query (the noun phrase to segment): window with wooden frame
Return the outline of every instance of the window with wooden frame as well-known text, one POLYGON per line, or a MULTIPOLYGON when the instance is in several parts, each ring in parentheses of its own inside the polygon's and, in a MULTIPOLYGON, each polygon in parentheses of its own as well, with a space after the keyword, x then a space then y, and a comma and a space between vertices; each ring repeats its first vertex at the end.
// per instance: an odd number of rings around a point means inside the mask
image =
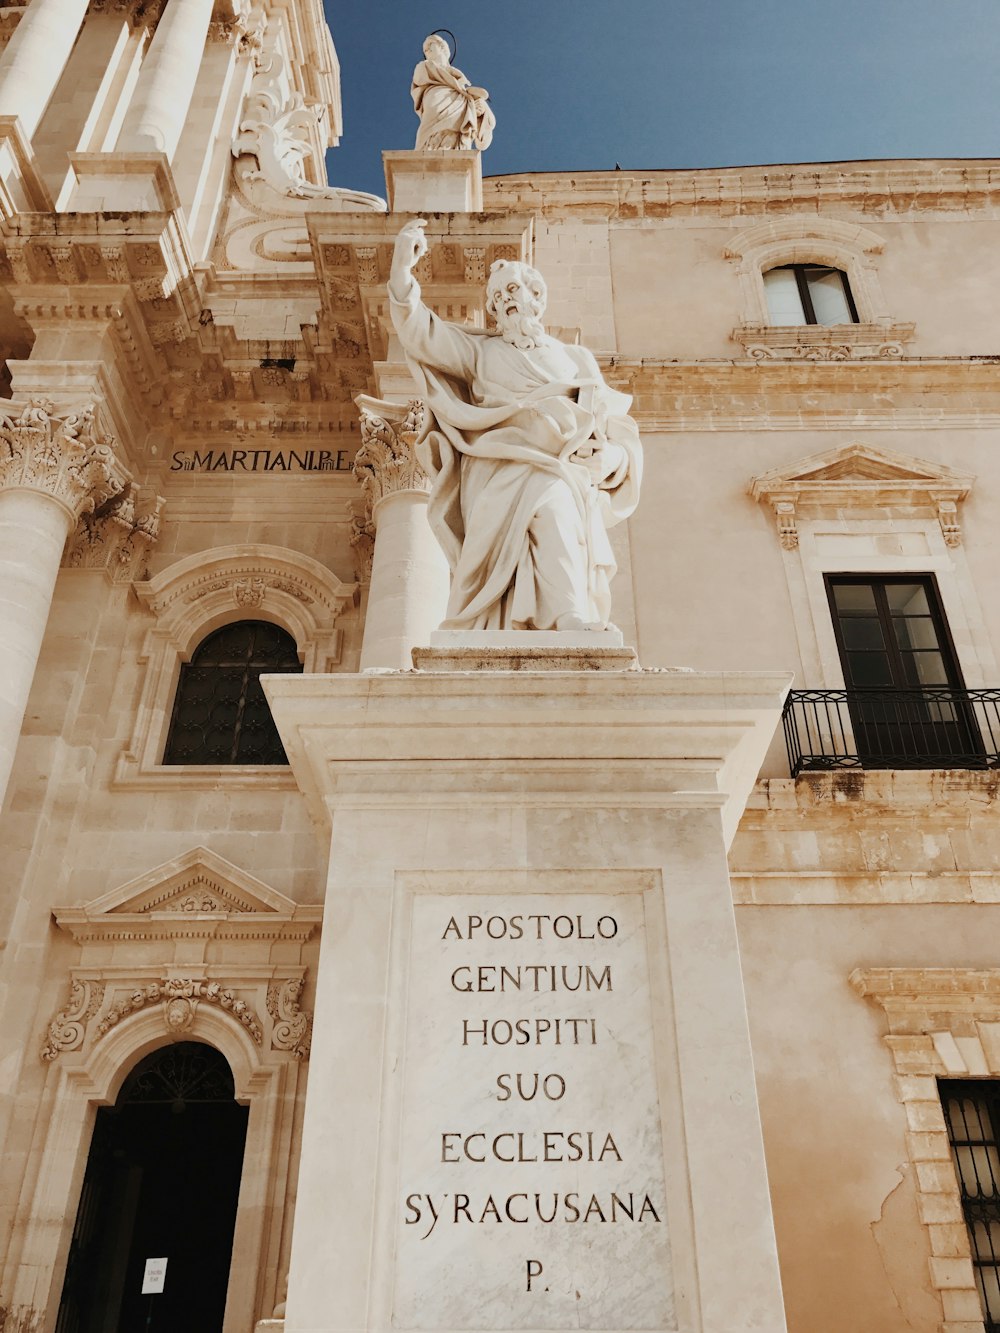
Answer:
POLYGON ((792 263, 771 268, 763 274, 764 289, 771 325, 783 327, 810 325, 831 326, 859 323, 859 318, 847 274, 841 269, 813 263, 792 263))
POLYGON ((983 1319, 986 1333, 1000 1333, 1000 1080, 939 1080, 939 1091, 961 1195, 962 1208, 969 1236, 973 1268, 983 1308, 983 1319))
POLYGON ((984 752, 979 729, 970 705, 933 576, 909 575, 882 577, 865 575, 827 575, 826 584, 847 693, 847 702, 858 753, 866 767, 932 766, 944 755, 974 765, 984 752))

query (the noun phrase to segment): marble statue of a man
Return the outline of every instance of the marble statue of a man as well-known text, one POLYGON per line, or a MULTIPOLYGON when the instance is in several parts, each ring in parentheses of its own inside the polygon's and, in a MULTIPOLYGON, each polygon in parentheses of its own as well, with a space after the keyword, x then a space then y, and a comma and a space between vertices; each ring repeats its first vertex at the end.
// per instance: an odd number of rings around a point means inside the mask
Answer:
POLYGON ((424 60, 415 67, 411 86, 411 94, 420 122, 415 145, 415 150, 460 149, 486 149, 492 141, 495 118, 487 103, 489 95, 484 89, 473 87, 463 73, 450 65, 450 49, 442 36, 431 34, 423 44, 424 60))
POLYGON ((463 327, 441 319, 424 306, 412 269, 428 248, 422 219, 405 224, 396 239, 389 284, 392 319, 427 407, 424 438, 417 443, 417 457, 433 482, 427 515, 450 563, 452 578, 445 630, 604 630, 610 621, 610 585, 616 566, 606 529, 629 516, 638 500, 643 454, 636 426, 628 415, 632 398, 608 387, 591 352, 559 341, 543 332, 546 287, 541 275, 524 263, 495 262, 488 277, 486 305, 496 322, 495 332, 463 327))

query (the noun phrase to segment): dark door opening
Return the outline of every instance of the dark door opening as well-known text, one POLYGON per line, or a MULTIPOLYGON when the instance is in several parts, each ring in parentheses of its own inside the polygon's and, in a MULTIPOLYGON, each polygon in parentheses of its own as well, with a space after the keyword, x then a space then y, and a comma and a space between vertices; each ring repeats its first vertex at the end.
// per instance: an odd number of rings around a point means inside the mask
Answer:
POLYGON ((201 1043, 186 1042, 164 1047, 141 1061, 127 1078, 114 1107, 99 1107, 69 1257, 55 1333, 134 1333, 145 1328, 152 1299, 151 1333, 219 1333, 222 1329, 249 1110, 235 1103, 232 1071, 219 1052, 201 1043), (145 1261, 153 1256, 168 1258, 164 1293, 151 1298, 140 1294, 145 1261))
POLYGON ((857 751, 865 767, 939 766, 943 760, 968 767, 985 763, 981 734, 969 703, 933 578, 926 576, 871 577, 873 576, 828 576, 827 586, 847 691, 848 705, 857 751))

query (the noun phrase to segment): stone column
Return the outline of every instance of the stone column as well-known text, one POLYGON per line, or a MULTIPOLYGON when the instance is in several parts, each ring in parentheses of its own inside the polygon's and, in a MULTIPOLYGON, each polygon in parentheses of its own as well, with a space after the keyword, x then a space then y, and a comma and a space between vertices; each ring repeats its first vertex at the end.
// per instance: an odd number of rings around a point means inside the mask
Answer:
POLYGON ((30 0, 0 59, 0 116, 14 116, 19 118, 25 136, 30 140, 34 133, 71 53, 88 7, 88 0, 30 0))
POLYGON ((27 704, 64 546, 79 517, 122 492, 127 480, 108 440, 99 434, 92 405, 70 409, 35 402, 0 414, 0 622, 4 626, 0 639, 0 803, 5 794, 27 704))
POLYGON ((139 153, 163 152, 169 161, 173 158, 184 126, 202 61, 214 0, 167 0, 148 52, 141 68, 137 85, 116 145, 117 151, 139 153))
POLYGON ((404 406, 360 396, 355 400, 361 410, 362 443, 356 456, 355 471, 365 493, 375 534, 370 586, 361 657, 361 668, 409 669, 412 647, 429 645, 430 634, 445 617, 450 577, 445 557, 427 521, 427 502, 430 484, 413 453, 413 443, 418 432, 424 408, 418 399, 404 406))

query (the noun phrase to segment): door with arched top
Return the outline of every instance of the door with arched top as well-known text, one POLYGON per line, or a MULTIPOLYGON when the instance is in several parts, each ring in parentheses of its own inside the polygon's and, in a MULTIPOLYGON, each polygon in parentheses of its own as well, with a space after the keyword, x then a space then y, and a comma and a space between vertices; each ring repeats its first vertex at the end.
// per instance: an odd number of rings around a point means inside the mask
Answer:
POLYGON ((151 1333, 222 1333, 248 1113, 235 1099, 233 1075, 224 1057, 211 1046, 187 1041, 162 1048, 143 1059, 126 1078, 114 1107, 99 1107, 74 1229, 56 1328, 57 1333, 132 1333, 148 1327, 151 1333), (166 1279, 162 1295, 142 1296, 142 1277, 147 1258, 167 1258, 166 1279))

